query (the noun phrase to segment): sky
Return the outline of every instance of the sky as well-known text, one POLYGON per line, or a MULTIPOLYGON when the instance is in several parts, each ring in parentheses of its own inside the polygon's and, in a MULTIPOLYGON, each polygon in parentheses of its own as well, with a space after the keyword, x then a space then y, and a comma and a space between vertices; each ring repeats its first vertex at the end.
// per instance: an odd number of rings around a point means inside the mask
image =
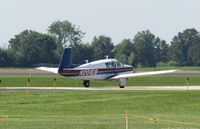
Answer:
POLYGON ((0 3, 0 46, 5 48, 8 44, 8 41, 16 35, 24 30, 29 29, 37 31, 42 33, 46 33, 49 26, 54 22, 58 20, 68 20, 73 23, 80 27, 81 31, 86 32, 86 34, 83 40, 85 42, 91 42, 94 36, 105 35, 111 37, 114 43, 118 43, 125 38, 133 39, 136 34, 140 31, 145 30, 149 30, 154 34, 170 43, 171 39, 180 32, 188 28, 195 28, 200 32, 200 0, 2 0, 0 3))

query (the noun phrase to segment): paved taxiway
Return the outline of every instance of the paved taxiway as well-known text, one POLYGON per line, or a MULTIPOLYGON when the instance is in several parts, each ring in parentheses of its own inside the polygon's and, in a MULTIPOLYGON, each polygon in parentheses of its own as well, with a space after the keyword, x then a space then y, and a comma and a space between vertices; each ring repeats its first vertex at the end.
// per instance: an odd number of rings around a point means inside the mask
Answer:
POLYGON ((26 89, 31 90, 55 90, 53 89, 60 90, 77 90, 94 91, 110 91, 127 90, 131 90, 129 91, 134 90, 176 90, 174 91, 181 90, 200 90, 200 86, 128 86, 124 88, 114 87, 93 87, 89 88, 81 87, 54 87, 56 88, 52 87, 27 87, 29 88, 25 87, 0 87, 0 90, 28 90, 26 89))

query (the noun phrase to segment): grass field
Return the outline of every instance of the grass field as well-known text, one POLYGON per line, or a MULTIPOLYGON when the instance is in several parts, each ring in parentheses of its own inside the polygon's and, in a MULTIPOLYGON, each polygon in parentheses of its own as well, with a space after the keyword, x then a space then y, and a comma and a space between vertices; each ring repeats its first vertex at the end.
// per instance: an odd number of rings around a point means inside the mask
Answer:
MULTIPOLYGON (((182 76, 147 76, 143 77, 137 77, 128 79, 127 84, 130 86, 174 86, 182 86, 186 85, 186 77, 182 76)), ((27 79, 30 77, 24 76, 0 76, 1 83, 0 86, 27 86, 27 79)), ((33 76, 31 77, 30 86, 50 86, 50 87, 54 85, 54 77, 52 76, 33 76)), ((80 86, 78 87, 82 86, 82 81, 80 80, 71 79, 59 76, 57 76, 56 79, 56 86, 80 86)), ((118 82, 104 81, 91 81, 91 85, 92 87, 105 86, 118 86, 118 82)), ((198 76, 192 76, 194 77, 190 77, 189 84, 192 85, 200 85, 200 77, 198 76)))
POLYGON ((57 91, 55 95, 52 91, 31 91, 28 97, 25 91, 5 91, 0 93, 0 128, 3 129, 125 129, 125 122, 124 113, 129 112, 129 129, 196 129, 200 128, 200 102, 200 95, 199 91, 57 91), (155 123, 149 119, 156 118, 157 122, 155 123))

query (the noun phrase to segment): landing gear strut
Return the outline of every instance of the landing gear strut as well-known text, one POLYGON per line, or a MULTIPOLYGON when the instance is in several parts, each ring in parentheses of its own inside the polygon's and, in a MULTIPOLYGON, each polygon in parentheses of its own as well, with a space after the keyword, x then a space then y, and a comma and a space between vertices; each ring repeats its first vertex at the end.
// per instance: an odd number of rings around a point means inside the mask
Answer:
POLYGON ((83 80, 83 84, 85 87, 89 87, 90 85, 90 84, 89 80, 83 80))
POLYGON ((126 78, 122 78, 120 79, 119 80, 119 86, 120 88, 124 88, 126 85, 126 78))

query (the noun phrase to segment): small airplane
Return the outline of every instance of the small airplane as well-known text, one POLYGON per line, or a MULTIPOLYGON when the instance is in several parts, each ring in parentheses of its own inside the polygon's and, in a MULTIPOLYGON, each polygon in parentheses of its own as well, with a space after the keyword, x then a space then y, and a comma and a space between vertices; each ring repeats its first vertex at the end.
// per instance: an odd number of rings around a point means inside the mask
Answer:
POLYGON ((156 71, 148 72, 134 73, 133 67, 131 65, 127 65, 123 64, 117 60, 115 59, 110 59, 108 58, 91 62, 86 61, 86 63, 78 66, 73 65, 72 62, 72 49, 70 48, 65 48, 58 68, 43 67, 35 68, 37 69, 54 73, 67 77, 79 79, 83 80, 83 84, 86 88, 90 86, 90 80, 102 80, 115 81, 119 81, 119 87, 123 89, 126 85, 126 80, 131 77, 143 76, 148 75, 153 75, 171 73, 176 71, 177 70, 172 70, 156 71))

